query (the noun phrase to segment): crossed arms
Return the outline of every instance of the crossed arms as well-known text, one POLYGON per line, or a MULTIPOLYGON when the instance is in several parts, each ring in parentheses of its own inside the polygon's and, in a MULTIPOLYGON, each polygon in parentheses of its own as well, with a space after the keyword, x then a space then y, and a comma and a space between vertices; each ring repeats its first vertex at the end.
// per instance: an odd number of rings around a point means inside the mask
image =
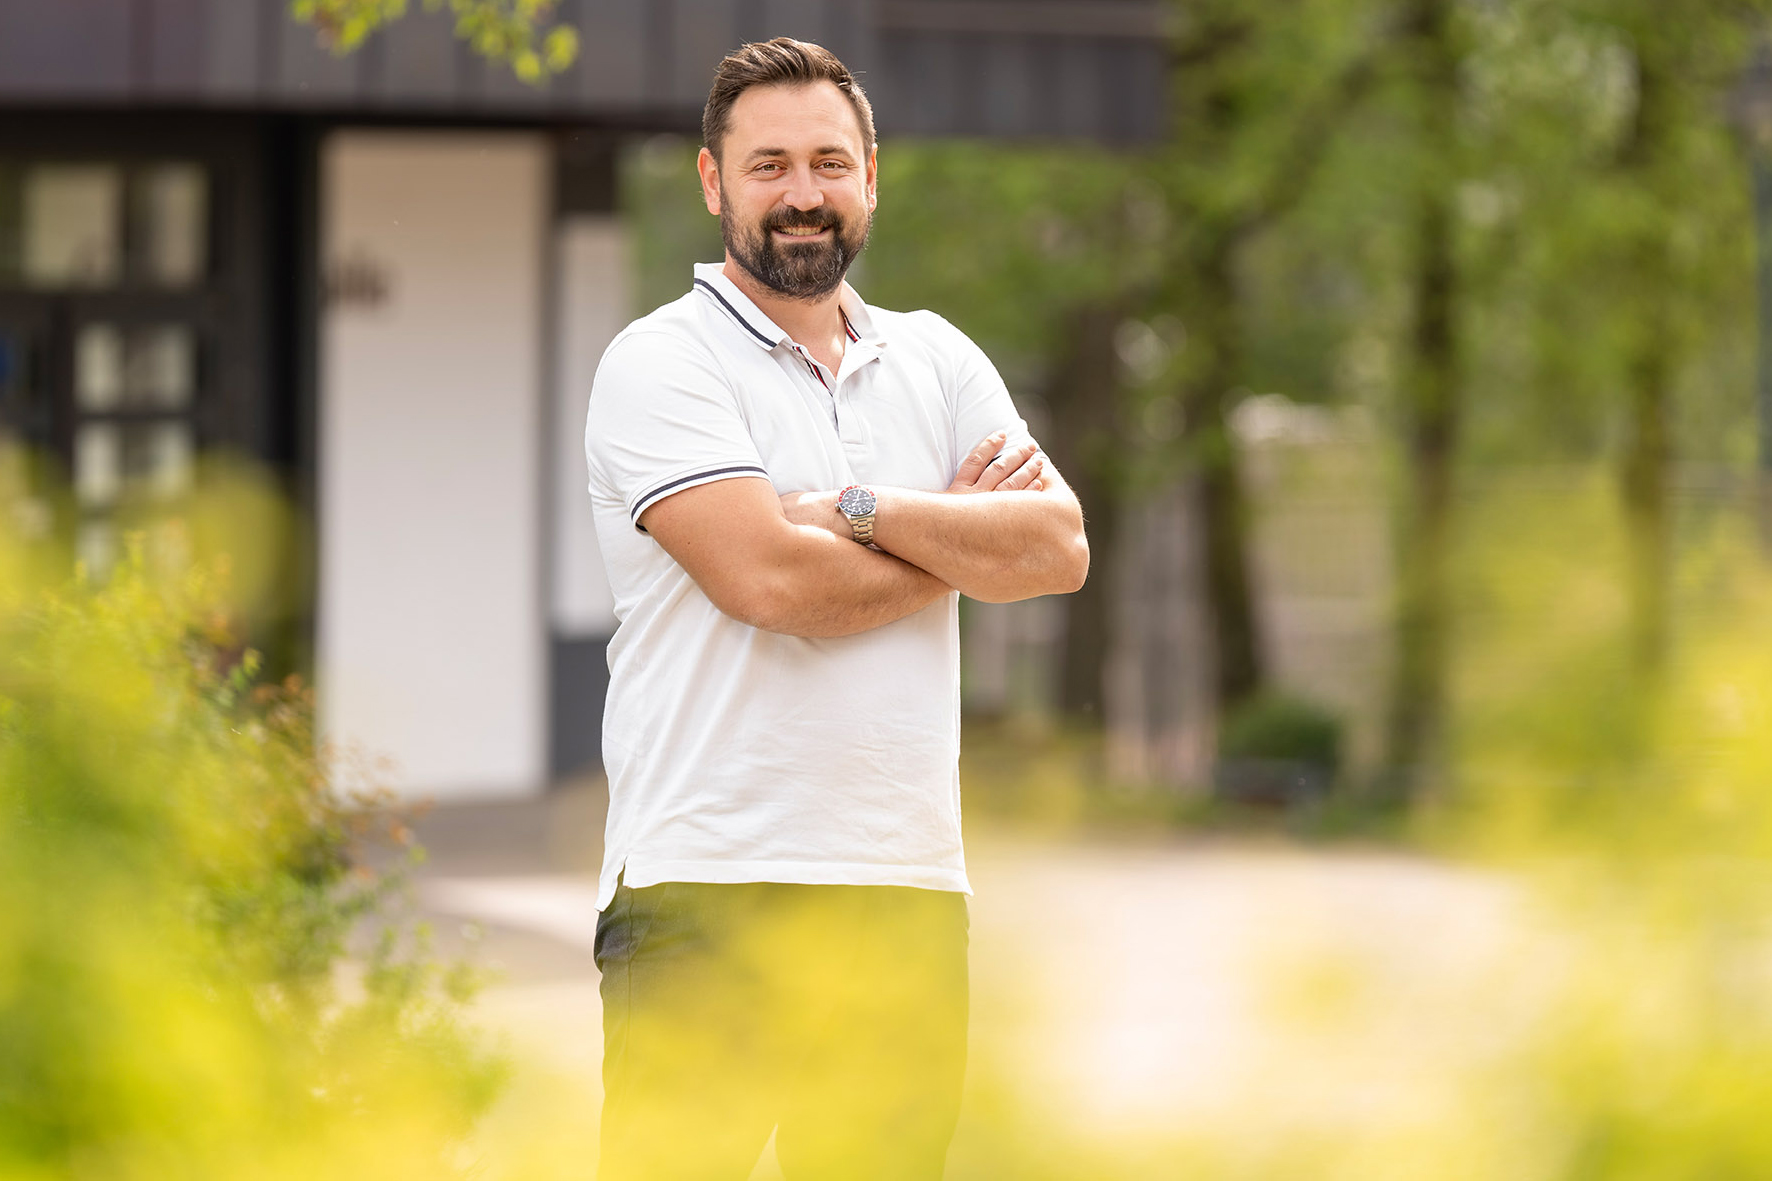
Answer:
POLYGON ((1030 444, 1000 452, 1004 441, 1001 431, 981 441, 966 458, 948 489, 939 493, 873 486, 877 501, 873 550, 855 543, 849 523, 836 508, 837 490, 778 496, 765 478, 745 477, 704 484, 672 495, 645 509, 640 522, 723 613, 759 629, 806 637, 832 637, 860 633, 910 615, 955 589, 978 600, 1000 602, 1075 591, 1086 577, 1089 555, 1080 505, 1057 472, 1030 444))

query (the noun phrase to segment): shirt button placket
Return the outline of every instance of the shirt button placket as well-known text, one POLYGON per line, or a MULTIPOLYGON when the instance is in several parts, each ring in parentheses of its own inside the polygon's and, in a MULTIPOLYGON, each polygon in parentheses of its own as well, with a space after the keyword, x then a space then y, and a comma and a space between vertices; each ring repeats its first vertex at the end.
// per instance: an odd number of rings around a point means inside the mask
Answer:
POLYGON ((825 377, 821 368, 805 349, 795 342, 789 341, 788 346, 799 359, 800 368, 806 373, 807 377, 824 397, 830 401, 829 407, 833 423, 841 430, 840 417, 832 388, 832 380, 825 377))
POLYGON ((867 432, 863 417, 855 407, 851 395, 855 383, 851 379, 839 386, 833 393, 833 398, 838 410, 839 436, 844 446, 845 452, 853 464, 865 454, 867 447, 867 432))

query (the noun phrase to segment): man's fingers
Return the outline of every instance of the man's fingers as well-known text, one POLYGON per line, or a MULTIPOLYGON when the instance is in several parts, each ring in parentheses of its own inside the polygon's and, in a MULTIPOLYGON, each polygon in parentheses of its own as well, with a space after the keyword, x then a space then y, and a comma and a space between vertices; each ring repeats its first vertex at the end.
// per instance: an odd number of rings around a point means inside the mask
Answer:
POLYGON ((1037 445, 1030 441, 1003 452, 986 467, 975 483, 976 491, 989 491, 998 489, 1009 476, 1018 471, 1036 455, 1037 445))
POLYGON ((998 453, 1006 437, 1006 432, 998 431, 981 440, 963 460, 955 476, 952 486, 957 488, 971 485, 976 482, 987 466, 998 453))
POLYGON ((1003 491, 1026 490, 1036 483, 1043 467, 1043 457, 1036 453, 1000 483, 996 490, 1003 491))

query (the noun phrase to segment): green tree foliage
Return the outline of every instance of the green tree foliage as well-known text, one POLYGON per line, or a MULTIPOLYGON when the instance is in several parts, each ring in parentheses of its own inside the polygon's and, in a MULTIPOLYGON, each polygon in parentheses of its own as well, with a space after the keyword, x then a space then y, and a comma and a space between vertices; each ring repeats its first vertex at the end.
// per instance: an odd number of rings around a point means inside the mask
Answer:
MULTIPOLYGON (((1083 496, 1098 554, 1113 552, 1120 500, 1182 475, 1198 487, 1206 547, 1205 592, 1214 624, 1217 700, 1227 711, 1262 685, 1261 650, 1247 550, 1247 515, 1229 414, 1261 367, 1247 346, 1255 325, 1252 252, 1309 194, 1339 132, 1372 86, 1388 30, 1383 7, 1357 0, 1313 0, 1309 3, 1205 3, 1179 8, 1171 137, 1165 144, 1134 156, 1086 148, 987 148, 980 145, 891 145, 883 164, 880 234, 869 272, 888 301, 929 302, 986 343, 1023 359, 1030 379, 1017 393, 1037 391, 1050 415, 1047 445, 1083 496)), ((1112 559, 1097 563, 1089 587, 1070 604, 1064 702, 1073 709, 1098 700, 1112 578, 1112 559)), ((1327 392, 1306 386, 1307 401, 1327 392)))
POLYGON ((1215 632, 1215 676, 1219 708, 1227 713, 1263 687, 1262 650, 1247 545, 1247 511, 1229 415, 1249 379, 1250 291, 1247 275, 1250 248, 1309 196, 1331 147, 1374 82, 1379 54, 1392 34, 1385 9, 1355 0, 1316 0, 1310 3, 1187 5, 1175 51, 1175 131, 1157 166, 1173 224, 1162 285, 1155 296, 1188 326, 1190 347, 1176 376, 1181 412, 1180 456, 1196 477, 1201 506, 1205 593, 1215 632))
POLYGON ((1114 504, 1168 473, 1189 472, 1201 483, 1208 543, 1207 591, 1219 647, 1219 700, 1230 704, 1263 681, 1231 410, 1248 390, 1278 390, 1298 401, 1350 400, 1372 408, 1394 438, 1397 579, 1395 673, 1388 703, 1390 784, 1406 791, 1435 777, 1457 661, 1453 576, 1460 507, 1498 467, 1599 462, 1614 466, 1633 521, 1631 558, 1616 574, 1634 588, 1635 648, 1649 667, 1670 642, 1669 586, 1679 525, 1671 487, 1680 465, 1740 471, 1750 459, 1751 233, 1739 147, 1726 112, 1761 5, 1720 2, 1665 7, 1622 0, 1477 4, 1440 0, 1319 0, 1307 3, 1178 5, 1172 126, 1166 143, 1129 157, 1076 147, 888 144, 876 250, 868 260, 873 293, 889 303, 932 304, 1006 358, 1013 385, 1045 393, 1057 443, 1094 458, 1061 458, 1087 489, 1098 556, 1110 553, 1114 504), (1159 341, 1143 374, 1128 364, 1140 339, 1159 341))
MULTIPOLYGON (((548 23, 559 0, 422 0, 425 12, 447 11, 455 17, 455 35, 487 59, 508 63, 519 78, 536 85, 570 67, 578 53, 578 33, 571 25, 548 23)), ((371 34, 407 15, 410 0, 289 0, 293 19, 313 26, 322 43, 339 53, 348 53, 360 46, 371 34)))
POLYGON ((1477 495, 1489 465, 1602 460, 1616 464, 1632 525, 1629 561, 1617 574, 1633 589, 1633 644, 1640 672, 1652 675, 1670 643, 1668 583, 1675 562, 1674 467, 1739 454, 1751 247, 1737 147, 1724 118, 1726 96, 1744 62, 1750 5, 1694 4, 1672 22, 1666 9, 1613 0, 1571 5, 1522 2, 1503 6, 1418 4, 1391 105, 1411 118, 1415 142, 1396 174, 1411 178, 1405 297, 1395 411, 1408 476, 1400 489, 1397 665, 1389 711, 1392 782, 1405 789, 1438 763, 1453 631, 1447 569, 1457 538, 1455 506, 1461 496, 1477 495))

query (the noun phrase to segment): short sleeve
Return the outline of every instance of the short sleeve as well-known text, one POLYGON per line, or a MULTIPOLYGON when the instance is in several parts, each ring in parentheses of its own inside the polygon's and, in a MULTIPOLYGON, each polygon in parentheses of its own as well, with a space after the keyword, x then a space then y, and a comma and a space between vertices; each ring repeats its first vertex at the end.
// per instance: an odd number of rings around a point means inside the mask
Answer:
POLYGON ((603 493, 623 503, 634 526, 644 532, 638 519, 649 506, 677 491, 736 476, 768 476, 725 374, 703 349, 664 332, 626 334, 612 344, 600 362, 592 387, 584 442, 593 496, 603 493))
POLYGON ((984 438, 997 430, 1007 432, 1006 448, 1032 438, 1027 423, 1017 410, 1002 378, 984 351, 960 330, 935 313, 928 313, 937 331, 940 348, 951 370, 953 383, 951 390, 954 429, 953 450, 956 463, 984 438))

